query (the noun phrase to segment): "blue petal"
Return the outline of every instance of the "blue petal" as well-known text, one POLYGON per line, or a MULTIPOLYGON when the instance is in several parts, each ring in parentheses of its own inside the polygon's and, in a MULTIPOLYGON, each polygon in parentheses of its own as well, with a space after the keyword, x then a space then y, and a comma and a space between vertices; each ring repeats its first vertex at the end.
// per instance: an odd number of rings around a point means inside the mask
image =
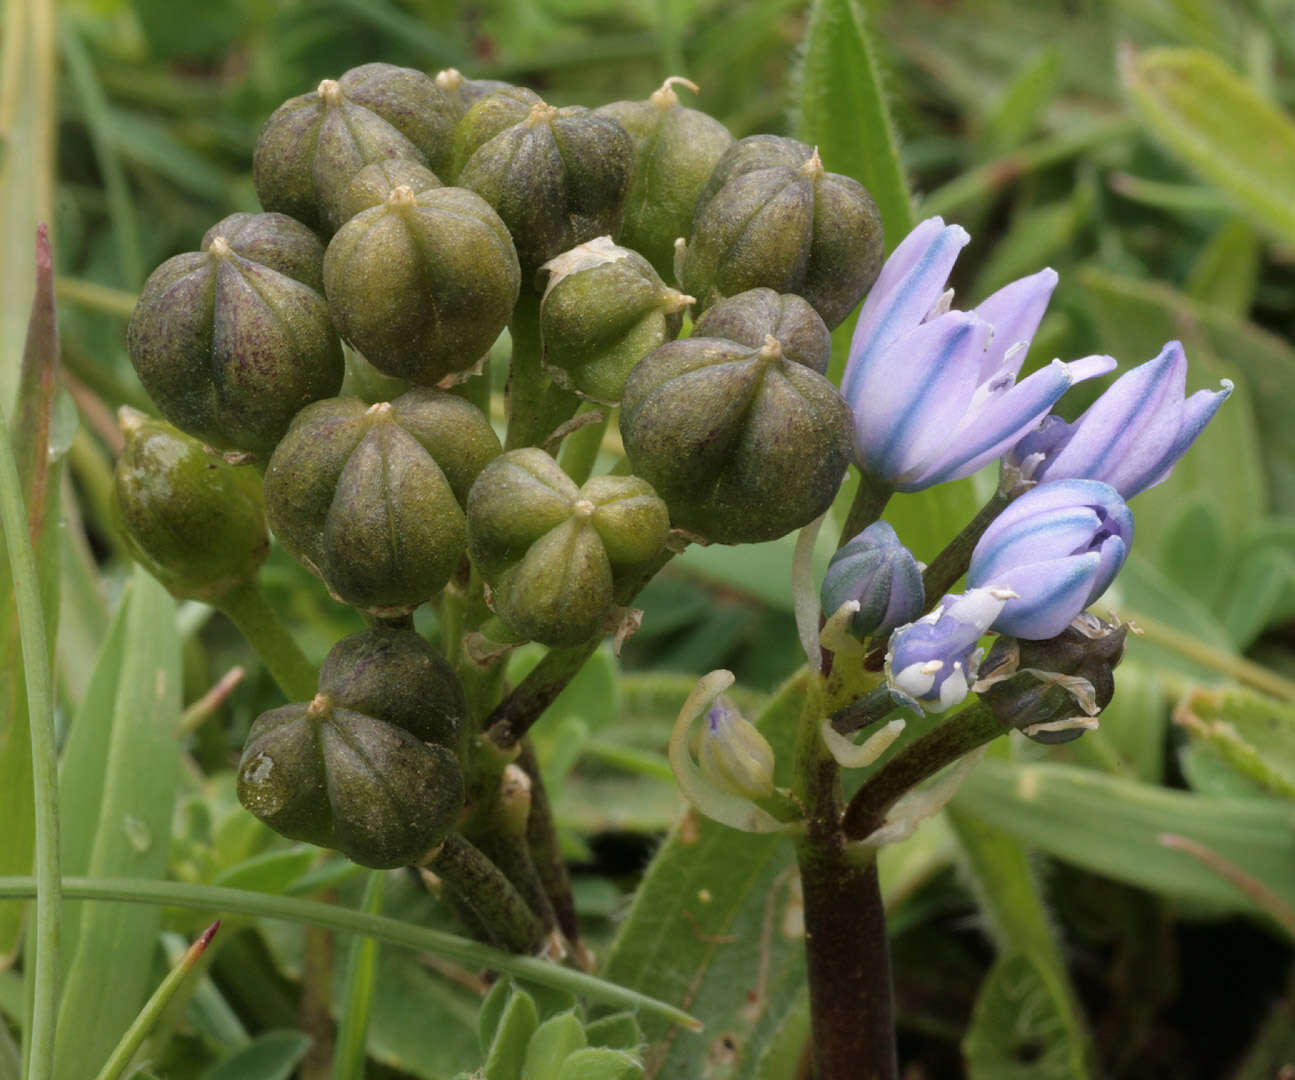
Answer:
POLYGON ((1056 272, 1049 267, 1033 275, 1018 280, 1000 289, 975 308, 974 313, 994 327, 994 339, 982 362, 981 383, 1000 370, 1007 370, 1014 376, 1020 369, 1058 280, 1056 272))
POLYGON ((1032 640, 1043 640, 1060 634, 1086 605, 1102 558, 1096 551, 1015 569, 997 579, 994 583, 1018 593, 1019 599, 1009 599, 992 627, 998 632, 1032 640))

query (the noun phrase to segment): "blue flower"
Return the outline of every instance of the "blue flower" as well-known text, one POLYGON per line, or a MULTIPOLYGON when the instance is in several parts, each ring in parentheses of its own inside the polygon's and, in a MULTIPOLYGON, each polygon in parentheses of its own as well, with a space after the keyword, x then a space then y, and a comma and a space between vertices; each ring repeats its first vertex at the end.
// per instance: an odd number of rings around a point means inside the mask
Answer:
POLYGON ((1163 481, 1231 392, 1234 384, 1223 379, 1221 391, 1202 390, 1185 397, 1187 361, 1181 343, 1171 340, 1156 358, 1125 373, 1073 424, 1051 416, 1016 445, 1008 459, 1023 469, 1024 475, 1041 483, 1071 478, 1099 479, 1117 490, 1125 500, 1163 481))
POLYGON ((1016 498, 991 524, 973 550, 967 581, 972 588, 994 587, 1014 593, 992 624, 993 630, 1021 638, 1044 641, 1063 632, 1075 616, 1104 593, 1125 561, 1133 536, 1133 516, 1115 488, 1099 481, 1070 479, 1041 485, 1016 498))
POLYGON ((822 584, 820 596, 823 613, 829 617, 848 601, 859 601, 860 609, 850 621, 851 632, 860 639, 887 634, 897 626, 911 621, 921 613, 924 605, 924 592, 920 567, 913 555, 900 541, 892 526, 885 521, 877 521, 840 548, 832 558, 822 584))
POLYGON ((854 412, 856 443, 860 467, 871 477, 899 491, 918 491, 934 484, 967 476, 1001 455, 1036 425, 1071 384, 1110 371, 1116 363, 1111 357, 1093 356, 1067 364, 1056 361, 1016 384, 1016 378, 1058 278, 1049 268, 1005 286, 971 312, 949 310, 953 292, 945 292, 947 277, 969 234, 932 217, 918 225, 890 256, 865 303, 855 330, 841 391, 854 412))
POLYGON ((942 712, 963 701, 975 680, 981 655, 976 643, 989 629, 1012 594, 996 588, 979 588, 960 594, 946 595, 934 609, 920 619, 896 630, 891 637, 885 664, 886 680, 892 695, 898 702, 919 711, 942 712))

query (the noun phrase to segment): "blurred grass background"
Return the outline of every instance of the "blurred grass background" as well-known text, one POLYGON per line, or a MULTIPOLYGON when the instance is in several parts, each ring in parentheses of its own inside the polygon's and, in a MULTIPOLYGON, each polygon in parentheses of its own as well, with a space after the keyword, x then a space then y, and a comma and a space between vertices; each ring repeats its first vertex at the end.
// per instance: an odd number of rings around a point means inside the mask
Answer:
MULTIPOLYGON (((1136 500, 1138 545, 1111 605, 1142 624, 1101 731, 1039 760, 991 762, 961 796, 960 855, 945 828, 914 863, 893 918, 905 1055, 923 1075, 1032 1076, 1083 1075, 1085 1050, 1059 1064, 1030 1030, 1011 1040, 1002 1034, 1030 1004, 984 989, 996 955, 1031 954, 1000 921, 1013 907, 987 885, 967 820, 991 821, 1037 852, 1020 872, 1037 886, 1064 947, 1102 1072, 1109 1076, 1266 1078, 1295 1056, 1295 1000, 1287 988, 1290 934, 1270 900, 1288 904, 1295 848, 1263 831, 1295 823, 1295 350, 1295 124, 1295 4, 1288 0, 909 0, 861 5, 882 72, 916 219, 939 213, 973 233, 953 279, 963 305, 1046 263, 1062 280, 1029 362, 1109 351, 1128 368, 1179 336, 1192 362, 1189 390, 1232 377, 1239 389, 1172 480, 1136 500), (1186 855, 1162 872, 1156 830, 1185 816, 1239 808, 1210 848, 1270 888, 1258 901, 1186 855), (1061 769, 1041 808, 1013 785, 1038 764, 1061 769)), ((461 5, 418 0, 231 0, 7 0, 0 44, 0 402, 13 401, 32 290, 31 238, 38 219, 52 222, 67 393, 56 406, 56 439, 67 445, 58 653, 61 727, 87 705, 91 673, 130 570, 111 529, 108 494, 118 404, 149 408, 124 353, 124 324, 147 273, 231 211, 258 209, 249 170, 259 124, 283 100, 370 59, 524 83, 558 106, 645 97, 668 75, 684 74, 702 87, 695 103, 742 135, 804 132, 801 55, 812 13, 803 0, 518 0, 461 5)), ((619 664, 602 655, 537 734, 595 942, 607 942, 645 859, 679 807, 661 757, 668 722, 693 673, 730 666, 756 705, 800 664, 787 584, 790 543, 692 553, 644 594, 645 624, 619 664)), ((280 846, 236 807, 229 772, 249 723, 278 696, 228 625, 196 604, 178 609, 185 705, 238 662, 251 674, 215 713, 193 717, 166 873, 181 880, 214 881, 276 851, 279 884, 314 858, 280 846)), ((308 960, 300 933, 265 925, 223 944, 199 1002, 167 1049, 168 1076, 197 1076, 277 1031, 283 1061, 304 1050, 281 1033, 301 1025, 298 981, 308 960)), ((371 1051, 379 1069, 435 1077, 472 1064, 471 996, 386 951, 382 987, 417 985, 410 1005, 388 988, 371 1051)), ((358 623, 277 551, 265 584, 314 659, 358 623)), ((993 477, 979 477, 896 503, 888 515, 920 557, 929 559, 977 506, 993 477)), ((14 970, 0 974, 0 1013, 16 1024, 22 993, 14 970)), ((395 890, 386 910, 436 922, 423 896, 395 890)), ((198 916, 171 915, 162 929, 192 932, 198 916)), ((341 898, 358 899, 359 884, 340 875, 341 898)))

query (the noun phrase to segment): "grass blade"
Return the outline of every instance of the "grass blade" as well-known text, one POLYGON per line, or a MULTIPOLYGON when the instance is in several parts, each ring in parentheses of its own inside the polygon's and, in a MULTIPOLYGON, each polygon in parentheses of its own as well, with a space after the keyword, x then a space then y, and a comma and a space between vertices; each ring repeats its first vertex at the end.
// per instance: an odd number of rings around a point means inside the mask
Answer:
MULTIPOLYGON (((348 954, 338 1033, 335 1048, 332 1074, 333 1080, 364 1080, 367 1034, 377 970, 378 942, 370 937, 355 936, 351 940, 348 954)), ((370 871, 361 908, 366 913, 377 914, 381 911, 385 878, 382 871, 370 871)))

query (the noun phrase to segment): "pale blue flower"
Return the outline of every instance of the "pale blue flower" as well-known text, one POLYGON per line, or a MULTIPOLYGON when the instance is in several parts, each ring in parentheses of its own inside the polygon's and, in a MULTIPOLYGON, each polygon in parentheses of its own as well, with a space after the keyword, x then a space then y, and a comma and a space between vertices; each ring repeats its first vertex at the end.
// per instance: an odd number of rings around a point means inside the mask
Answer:
POLYGON ((1133 536, 1133 516, 1115 488, 1099 481, 1070 479, 1041 485, 1016 498, 989 526, 974 549, 967 578, 970 588, 996 587, 1014 592, 992 624, 993 630, 1020 638, 1043 640, 1061 634, 1075 617, 1105 591, 1125 561, 1133 536))
POLYGON ((973 473, 1008 450, 1046 415, 1054 403, 1073 383, 1111 371, 1115 363, 1111 357, 1093 356, 1067 364, 1056 361, 1017 383, 1016 378, 1058 278, 1050 268, 1007 285, 970 312, 948 310, 953 293, 944 291, 947 277, 969 234, 932 217, 918 225, 890 256, 865 303, 855 330, 841 391, 854 412, 856 444, 860 467, 873 479, 900 491, 914 491, 973 473))

